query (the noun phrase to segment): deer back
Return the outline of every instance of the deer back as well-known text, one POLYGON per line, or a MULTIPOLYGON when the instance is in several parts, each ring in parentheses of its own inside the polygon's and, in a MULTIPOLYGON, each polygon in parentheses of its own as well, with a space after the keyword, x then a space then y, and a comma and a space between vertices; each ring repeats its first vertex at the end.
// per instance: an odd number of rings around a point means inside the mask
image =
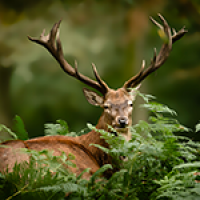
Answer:
MULTIPOLYGON (((24 141, 20 140, 13 140, 7 141, 1 144, 8 147, 0 147, 0 171, 2 172, 8 169, 8 172, 11 172, 16 162, 19 163, 25 161, 29 162, 30 156, 25 152, 20 150, 21 148, 25 148, 33 150, 40 151, 45 149, 53 152, 53 156, 60 156, 64 152, 66 155, 71 154, 75 156, 75 160, 71 160, 77 167, 64 166, 72 172, 78 175, 86 168, 90 168, 90 172, 84 173, 83 178, 89 179, 89 177, 101 167, 105 164, 111 164, 112 160, 110 156, 98 148, 90 145, 91 144, 98 144, 108 148, 108 144, 104 141, 106 140, 100 139, 99 133, 92 131, 87 134, 79 137, 57 136, 48 136, 40 137, 24 141)), ((110 171, 105 173, 105 176, 109 177, 112 172, 110 171)))

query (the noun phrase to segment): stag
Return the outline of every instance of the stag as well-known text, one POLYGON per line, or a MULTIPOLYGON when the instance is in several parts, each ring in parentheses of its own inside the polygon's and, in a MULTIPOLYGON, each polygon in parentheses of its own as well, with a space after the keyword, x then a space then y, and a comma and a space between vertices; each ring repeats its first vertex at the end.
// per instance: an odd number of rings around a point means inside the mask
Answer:
MULTIPOLYGON (((130 139, 129 127, 132 125, 132 106, 136 96, 136 91, 139 87, 141 83, 146 77, 159 68, 160 68, 167 59, 172 48, 172 44, 184 36, 185 33, 187 32, 184 27, 177 32, 173 28, 172 31, 164 17, 159 14, 162 25, 150 17, 150 20, 165 33, 167 39, 162 46, 158 55, 155 48, 153 59, 147 68, 145 68, 145 61, 142 62, 142 67, 138 74, 126 81, 122 87, 116 90, 111 89, 101 78, 98 73, 94 64, 92 64, 93 71, 96 81, 85 76, 78 71, 76 61, 75 63, 75 67, 73 67, 65 60, 59 35, 59 31, 60 21, 54 25, 49 34, 45 36, 45 29, 38 39, 28 36, 29 40, 42 46, 48 50, 52 56, 56 59, 63 71, 99 92, 101 95, 89 89, 84 88, 83 91, 85 96, 89 103, 96 106, 99 106, 104 110, 96 126, 97 129, 103 129, 115 135, 122 134, 126 139, 130 139), (108 125, 114 128, 116 132, 110 130, 108 125)), ((70 170, 78 175, 86 168, 92 169, 87 173, 85 173, 83 177, 88 179, 92 174, 105 164, 112 164, 112 158, 107 154, 98 148, 89 144, 98 144, 109 149, 109 146, 105 140, 100 137, 100 133, 92 129, 92 131, 84 135, 78 137, 58 136, 46 136, 28 140, 27 141, 15 140, 3 142, 3 144, 12 147, 10 148, 0 148, 0 171, 4 171, 7 167, 11 172, 15 162, 29 161, 29 155, 20 153, 19 149, 22 148, 34 149, 39 151, 44 149, 53 150, 55 155, 59 155, 64 151, 67 155, 70 153, 74 154, 76 158, 74 162, 77 167, 70 170)))

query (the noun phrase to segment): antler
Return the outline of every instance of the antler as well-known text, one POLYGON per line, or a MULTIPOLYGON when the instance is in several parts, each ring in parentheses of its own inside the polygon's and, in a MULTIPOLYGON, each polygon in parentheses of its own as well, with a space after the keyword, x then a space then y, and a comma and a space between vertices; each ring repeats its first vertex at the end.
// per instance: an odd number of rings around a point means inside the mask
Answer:
POLYGON ((98 73, 94 64, 92 64, 93 72, 95 76, 97 81, 95 81, 89 78, 78 72, 77 67, 77 63, 75 60, 75 68, 74 68, 65 60, 59 35, 59 28, 61 21, 61 19, 59 22, 55 23, 49 34, 45 36, 45 28, 39 38, 40 39, 33 38, 29 36, 28 35, 28 39, 32 41, 41 45, 47 49, 57 61, 60 65, 63 70, 68 74, 73 77, 74 77, 87 85, 97 90, 103 94, 106 94, 109 89, 109 88, 105 82, 101 79, 98 73))
POLYGON ((161 14, 158 14, 159 17, 163 24, 163 25, 160 24, 155 20, 151 17, 150 16, 150 20, 164 32, 167 38, 167 41, 164 41, 164 42, 158 55, 157 56, 156 49, 155 47, 154 52, 154 56, 149 67, 146 70, 145 67, 145 61, 143 60, 141 69, 139 73, 127 81, 125 83, 123 87, 126 89, 135 87, 140 83, 150 74, 159 68, 167 59, 172 48, 172 44, 184 36, 185 33, 187 33, 187 29, 186 31, 184 27, 177 32, 176 33, 175 29, 172 29, 173 33, 173 36, 171 33, 171 29, 168 24, 167 22, 161 14))

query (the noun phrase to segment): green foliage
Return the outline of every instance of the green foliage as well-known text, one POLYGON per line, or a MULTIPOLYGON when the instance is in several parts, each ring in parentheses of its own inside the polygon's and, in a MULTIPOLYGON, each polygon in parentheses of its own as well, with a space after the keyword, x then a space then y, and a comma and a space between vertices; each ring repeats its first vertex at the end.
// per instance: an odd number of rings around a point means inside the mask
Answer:
MULTIPOLYGON (((8 133, 8 134, 12 136, 13 140, 14 139, 26 140, 29 139, 27 131, 26 132, 24 124, 22 120, 19 116, 16 115, 14 119, 14 123, 13 128, 14 132, 10 129, 4 125, 0 124, 0 131, 4 131, 8 133)), ((6 141, 6 138, 5 139, 6 141)))
POLYGON ((4 131, 8 133, 15 139, 17 139, 17 135, 12 131, 10 130, 12 129, 10 129, 4 125, 2 124, 0 124, 0 131, 4 131))
MULTIPOLYGON (((58 65, 44 49, 26 40, 27 35, 38 37, 44 28, 48 31, 57 20, 62 18, 60 34, 65 57, 73 67, 75 59, 79 62, 80 72, 91 77, 92 72, 89 66, 91 62, 95 63, 103 79, 112 87, 117 87, 137 72, 137 64, 144 58, 149 64, 154 46, 159 50, 162 42, 162 34, 160 39, 157 34, 157 28, 148 21, 148 15, 161 22, 155 13, 160 13, 167 19, 168 23, 178 31, 184 24, 190 32, 175 45, 169 59, 156 76, 149 76, 147 88, 157 95, 161 101, 169 102, 178 112, 182 112, 181 121, 192 128, 199 118, 199 113, 195 111, 199 104, 198 80, 199 58, 200 45, 195 45, 200 42, 199 31, 199 10, 200 4, 198 0, 185 1, 181 0, 173 1, 153 1, 148 2, 133 0, 116 0, 113 5, 113 1, 101 1, 97 0, 87 1, 78 0, 74 1, 65 0, 59 1, 50 1, 43 0, 31 2, 31 6, 27 1, 20 1, 20 5, 15 0, 0 2, 2 33, 0 37, 1 44, 0 57, 0 65, 1 82, 0 86, 1 96, 0 106, 1 122, 12 124, 10 113, 18 113, 25 121, 26 127, 31 137, 42 134, 43 124, 49 121, 54 121, 59 116, 66 119, 72 130, 78 130, 86 124, 86 120, 96 123, 99 113, 86 103, 83 96, 80 92, 80 86, 78 82, 64 76, 58 65), (10 34, 14 42, 10 43, 10 34), (23 55, 31 50, 31 54, 23 55), (187 55, 183 60, 182 54, 187 55), (6 8, 2 2, 6 2, 6 8), (142 49, 138 52, 138 46, 142 49), (190 112, 194 113, 191 118, 190 112)), ((198 134, 193 134, 192 138, 198 138, 198 134)))
POLYGON ((155 199, 165 199, 180 200, 184 199, 189 200, 193 199, 196 200, 200 198, 200 184, 197 180, 197 177, 195 172, 190 172, 186 173, 182 172, 181 173, 177 172, 172 175, 166 176, 165 176, 163 180, 158 181, 154 181, 161 186, 161 187, 157 189, 156 195, 155 199))
POLYGON ((67 122, 63 120, 56 120, 57 123, 53 124, 45 124, 44 126, 45 130, 44 131, 45 135, 60 135, 71 136, 73 137, 82 135, 87 133, 91 130, 88 128, 82 129, 81 131, 77 133, 73 132, 70 132, 69 129, 67 122))
POLYGON ((58 123, 54 124, 46 124, 44 125, 45 129, 44 133, 46 134, 44 135, 65 135, 69 133, 68 126, 68 124, 63 120, 59 120, 55 121, 58 123))
POLYGON ((22 120, 19 116, 16 115, 14 119, 14 124, 13 128, 16 134, 18 139, 22 140, 26 140, 30 138, 29 137, 24 125, 23 121, 22 120))
POLYGON ((69 164, 68 158, 66 161, 66 155, 58 156, 53 156, 50 152, 46 151, 36 152, 32 150, 28 150, 32 155, 29 163, 25 162, 21 164, 15 164, 14 169, 13 167, 13 172, 1 174, 0 181, 0 196, 4 199, 25 199, 29 198, 34 199, 63 199, 65 193, 74 191, 76 187, 73 184, 74 175, 63 169, 62 164, 61 166, 62 160, 65 164, 69 164), (56 173, 51 173, 56 171, 56 173))
POLYGON ((196 132, 200 131, 200 123, 196 125, 196 132))
MULTIPOLYGON (((145 98, 146 104, 141 107, 148 109, 151 114, 149 118, 149 122, 141 121, 137 124, 131 127, 132 139, 128 142, 120 135, 117 137, 103 130, 98 130, 89 123, 87 128, 100 132, 102 137, 109 143, 110 147, 109 149, 93 144, 109 154, 113 156, 113 166, 109 165, 105 165, 101 168, 88 180, 82 179, 82 175, 90 169, 86 169, 77 177, 65 168, 63 164, 67 165, 71 167, 76 167, 73 163, 74 156, 62 154, 61 156, 54 156, 52 152, 45 150, 39 152, 25 149, 26 152, 31 155, 30 164, 26 163, 16 164, 11 173, 6 173, 0 174, 0 196, 4 199, 62 199, 79 200, 83 199, 90 200, 97 199, 101 200, 105 199, 118 200, 124 199, 137 200, 158 200, 200 199, 200 144, 184 136, 175 136, 173 132, 185 132, 189 130, 172 117, 176 116, 174 111, 166 106, 154 102, 150 102, 149 96, 141 94, 145 98), (106 179, 101 176, 104 171, 108 169, 112 169, 112 167, 118 169, 109 180, 106 179)), ((63 121, 57 121, 57 124, 46 125, 46 133, 51 134, 55 133, 64 135, 68 134, 68 125, 63 121)))

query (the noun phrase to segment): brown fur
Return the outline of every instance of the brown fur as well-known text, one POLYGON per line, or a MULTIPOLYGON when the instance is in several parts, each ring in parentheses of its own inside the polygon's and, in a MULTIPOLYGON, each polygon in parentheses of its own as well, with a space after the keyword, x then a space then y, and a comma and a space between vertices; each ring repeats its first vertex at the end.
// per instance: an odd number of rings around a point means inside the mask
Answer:
MULTIPOLYGON (((2 143, 4 145, 12 147, 10 148, 0 148, 0 172, 4 171, 7 167, 11 172, 15 162, 20 163, 24 161, 29 161, 29 155, 21 151, 20 152, 20 148, 24 148, 36 150, 40 151, 46 149, 53 150, 55 156, 61 155, 62 151, 67 155, 70 153, 76 156, 74 162, 77 167, 75 168, 69 167, 70 170, 78 175, 86 168, 90 168, 89 172, 84 174, 83 177, 87 179, 102 166, 105 164, 112 164, 112 158, 104 152, 98 148, 89 144, 97 144, 107 148, 109 147, 105 140, 100 138, 100 133, 92 131, 87 134, 78 137, 58 136, 46 136, 28 140, 27 141, 13 140, 2 143)), ((124 102, 126 102, 129 100, 133 100, 133 96, 126 91, 122 88, 115 91, 110 89, 108 93, 103 97, 99 96, 95 93, 88 90, 86 96, 87 100, 94 105, 105 107, 102 105, 108 103, 113 105, 109 112, 105 111, 102 114, 96 127, 98 129, 104 129, 105 131, 109 131, 108 124, 112 126, 117 123, 116 120, 117 115, 121 113, 122 116, 126 116, 129 121, 128 127, 132 122, 131 118, 132 112, 128 109, 124 102), (114 112, 116 115, 113 115, 114 112)), ((110 177, 113 171, 107 171, 105 174, 106 177, 110 177)), ((123 129, 123 134, 126 135, 128 134, 128 128, 123 129)))
MULTIPOLYGON (((40 137, 32 139, 26 141, 14 140, 7 141, 1 144, 12 147, 10 148, 0 148, 0 172, 4 171, 8 167, 9 172, 11 172, 14 166, 15 162, 20 163, 26 160, 27 162, 29 159, 29 155, 21 151, 20 152, 20 148, 25 148, 32 149, 40 151, 44 149, 50 150, 54 150, 54 155, 57 156, 61 155, 61 152, 65 152, 67 156, 70 153, 75 155, 76 159, 72 161, 78 167, 74 168, 70 167, 69 169, 74 173, 78 175, 86 168, 90 168, 89 173, 84 173, 83 178, 89 179, 90 176, 99 169, 102 165, 107 163, 111 163, 111 158, 106 154, 102 151, 97 148, 92 146, 88 146, 89 144, 94 143, 100 144, 104 146, 108 146, 106 142, 103 140, 98 141, 98 138, 91 142, 91 137, 100 138, 96 135, 100 134, 93 131, 83 136, 72 138, 74 137, 60 136, 50 136, 40 137)), ((107 174, 106 176, 111 176, 107 174)))

